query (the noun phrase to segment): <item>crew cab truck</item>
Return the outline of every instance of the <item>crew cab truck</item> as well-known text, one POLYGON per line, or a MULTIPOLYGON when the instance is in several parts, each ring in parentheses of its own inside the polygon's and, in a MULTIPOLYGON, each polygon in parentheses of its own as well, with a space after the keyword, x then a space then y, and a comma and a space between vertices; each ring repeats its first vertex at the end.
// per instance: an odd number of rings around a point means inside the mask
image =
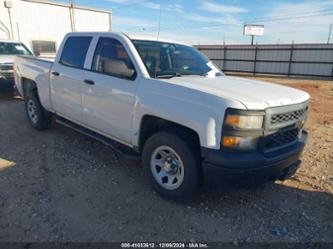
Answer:
POLYGON ((224 176, 256 178, 260 181, 284 179, 294 173, 300 164, 299 157, 305 145, 307 134, 303 127, 308 113, 309 95, 302 91, 287 87, 248 79, 225 76, 208 58, 189 45, 177 42, 138 37, 130 37, 122 33, 70 33, 65 36, 54 62, 47 61, 28 56, 18 56, 14 64, 16 85, 19 92, 24 98, 26 112, 32 127, 41 130, 49 128, 53 119, 110 145, 126 154, 140 156, 144 169, 154 188, 163 196, 174 198, 191 195, 197 188, 205 172, 221 172, 221 182, 224 176))

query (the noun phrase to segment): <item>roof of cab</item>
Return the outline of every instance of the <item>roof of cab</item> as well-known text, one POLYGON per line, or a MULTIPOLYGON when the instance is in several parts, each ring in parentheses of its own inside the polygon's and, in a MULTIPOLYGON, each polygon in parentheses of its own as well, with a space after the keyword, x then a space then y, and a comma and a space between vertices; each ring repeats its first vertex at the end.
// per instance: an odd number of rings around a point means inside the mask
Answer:
POLYGON ((136 40, 153 41, 159 42, 172 43, 179 44, 188 46, 192 46, 191 45, 186 43, 174 40, 167 39, 154 37, 155 36, 151 36, 135 35, 129 35, 130 39, 132 40, 136 40))
POLYGON ((0 39, 0 42, 9 43, 22 43, 20 41, 16 40, 10 40, 4 39, 0 39))
POLYGON ((97 34, 101 35, 114 34, 125 37, 129 38, 131 40, 153 41, 160 42, 171 43, 189 46, 192 46, 189 44, 187 44, 183 42, 167 39, 162 38, 158 38, 154 36, 138 35, 131 35, 121 32, 70 32, 72 33, 68 33, 68 35, 92 35, 97 34))

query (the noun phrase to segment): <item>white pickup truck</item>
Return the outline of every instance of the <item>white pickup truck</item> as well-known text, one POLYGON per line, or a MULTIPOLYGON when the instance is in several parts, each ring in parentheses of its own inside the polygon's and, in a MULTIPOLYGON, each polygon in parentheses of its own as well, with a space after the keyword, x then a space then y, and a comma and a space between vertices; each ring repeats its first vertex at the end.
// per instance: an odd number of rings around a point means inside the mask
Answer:
POLYGON ((14 58, 18 55, 32 55, 31 51, 21 42, 12 40, 0 40, 0 91, 5 88, 12 88, 14 84, 13 68, 14 58))
POLYGON ((30 56, 18 56, 14 64, 16 86, 19 92, 24 98, 27 115, 32 126, 39 130, 49 128, 53 117, 61 123, 112 146, 117 150, 132 156, 141 156, 143 166, 153 186, 161 195, 172 198, 188 196, 195 191, 204 176, 218 176, 222 181, 231 179, 265 181, 287 178, 295 172, 300 163, 299 157, 305 145, 307 134, 303 129, 308 110, 309 95, 302 91, 279 85, 246 79, 226 76, 206 57, 189 45, 163 40, 130 37, 122 33, 87 33, 67 33, 53 63, 30 56))

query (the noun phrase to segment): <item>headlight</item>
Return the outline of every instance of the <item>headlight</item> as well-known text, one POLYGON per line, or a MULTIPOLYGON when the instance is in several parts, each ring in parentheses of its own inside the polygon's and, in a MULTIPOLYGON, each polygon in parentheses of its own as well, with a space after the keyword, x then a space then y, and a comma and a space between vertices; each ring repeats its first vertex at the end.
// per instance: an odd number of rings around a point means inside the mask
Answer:
POLYGON ((265 111, 252 111, 232 109, 228 109, 225 116, 222 133, 221 144, 224 148, 230 149, 249 150, 253 150, 258 148, 259 139, 263 134, 263 127, 265 111))
POLYGON ((222 143, 225 148, 236 149, 251 150, 257 148, 259 138, 255 137, 242 137, 225 135, 223 138, 222 143))
POLYGON ((227 116, 225 120, 225 125, 231 127, 231 128, 244 129, 261 129, 263 124, 263 116, 261 115, 247 115, 231 114, 227 114, 227 116))

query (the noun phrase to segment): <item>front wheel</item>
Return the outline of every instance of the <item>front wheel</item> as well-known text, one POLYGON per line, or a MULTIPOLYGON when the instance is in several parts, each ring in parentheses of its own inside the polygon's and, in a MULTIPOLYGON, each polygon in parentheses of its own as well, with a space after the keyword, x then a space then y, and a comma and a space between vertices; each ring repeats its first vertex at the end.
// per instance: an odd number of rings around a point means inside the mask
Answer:
POLYGON ((25 107, 27 115, 28 118, 30 123, 35 129, 39 130, 43 130, 47 129, 51 126, 52 120, 52 114, 44 109, 39 100, 37 93, 32 92, 25 97, 25 107))
POLYGON ((163 196, 170 198, 174 198, 187 197, 194 193, 198 186, 199 182, 199 161, 187 142, 180 137, 172 133, 166 132, 160 132, 151 136, 145 144, 143 151, 142 158, 145 171, 157 192, 163 196))

